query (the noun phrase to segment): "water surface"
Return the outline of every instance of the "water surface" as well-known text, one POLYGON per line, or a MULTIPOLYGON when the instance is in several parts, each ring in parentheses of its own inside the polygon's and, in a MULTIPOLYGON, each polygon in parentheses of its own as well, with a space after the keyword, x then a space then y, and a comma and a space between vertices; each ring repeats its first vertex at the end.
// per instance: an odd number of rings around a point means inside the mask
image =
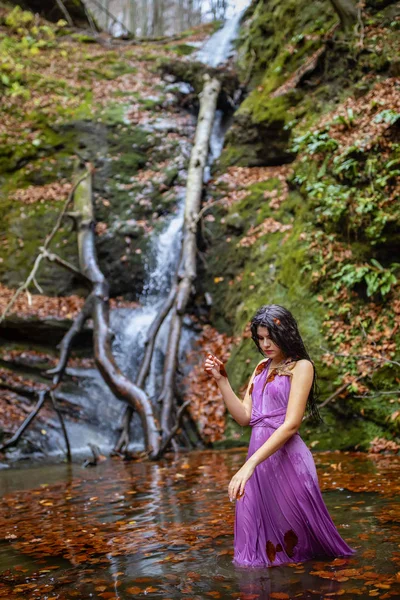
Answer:
POLYGON ((10 470, 0 473, 3 494, 0 521, 0 598, 32 599, 97 598, 123 599, 134 598, 237 598, 241 599, 330 598, 393 598, 400 593, 400 582, 396 582, 396 574, 400 569, 399 534, 399 457, 372 459, 362 454, 326 453, 315 454, 325 501, 335 523, 344 539, 358 551, 353 557, 341 559, 323 557, 306 563, 274 568, 237 568, 232 565, 234 505, 229 502, 226 489, 230 479, 245 460, 245 448, 229 451, 206 451, 165 458, 160 463, 140 462, 124 462, 114 458, 92 469, 56 465, 25 470, 10 470))

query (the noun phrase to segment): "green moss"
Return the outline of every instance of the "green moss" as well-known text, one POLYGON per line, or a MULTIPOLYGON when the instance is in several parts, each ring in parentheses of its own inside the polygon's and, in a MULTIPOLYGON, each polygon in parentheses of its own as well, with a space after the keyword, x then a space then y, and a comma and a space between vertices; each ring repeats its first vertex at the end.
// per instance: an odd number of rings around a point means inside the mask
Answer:
POLYGON ((72 39, 80 43, 90 44, 94 43, 98 43, 95 37, 94 36, 82 33, 72 33, 71 36, 72 39))
POLYGON ((180 33, 177 37, 180 39, 184 39, 200 33, 211 35, 223 26, 223 21, 219 20, 215 20, 207 23, 203 23, 196 27, 188 29, 180 33))
POLYGON ((149 111, 153 111, 160 108, 165 98, 164 96, 161 96, 157 98, 140 98, 138 102, 142 105, 143 109, 149 111))
POLYGON ((114 126, 125 123, 125 118, 126 112, 129 108, 129 103, 109 103, 100 113, 100 118, 103 123, 109 126, 114 126))
POLYGON ((289 116, 288 111, 291 105, 291 100, 290 95, 286 94, 275 98, 271 98, 268 92, 261 93, 253 91, 245 100, 240 107, 239 111, 247 114, 251 113, 255 123, 262 123, 260 122, 271 124, 278 129, 284 128, 288 121, 289 116))
MULTIPOLYGON (((299 69, 305 65, 325 43, 325 37, 338 19, 331 4, 327 2, 308 3, 304 0, 299 3, 295 0, 258 0, 249 8, 238 44, 238 61, 241 77, 249 87, 248 95, 235 115, 234 124, 227 136, 227 144, 220 162, 225 167, 231 165, 244 165, 248 156, 248 166, 276 164, 290 161, 291 130, 300 122, 308 129, 320 116, 333 108, 335 104, 353 93, 366 93, 374 81, 364 75, 373 72, 378 75, 395 73, 397 68, 396 52, 398 44, 395 39, 396 32, 391 29, 391 7, 387 8, 387 28, 374 45, 374 37, 369 41, 368 50, 361 51, 355 40, 353 44, 341 38, 340 32, 336 33, 334 41, 324 46, 324 51, 315 62, 310 72, 299 76, 299 69)), ((382 15, 380 21, 385 21, 386 16, 382 15)))
POLYGON ((342 418, 327 408, 323 413, 325 424, 321 426, 313 427, 308 424, 304 423, 300 430, 300 435, 307 444, 313 443, 313 448, 319 451, 334 450, 350 450, 354 449, 367 452, 370 448, 370 443, 375 437, 391 439, 384 425, 379 425, 368 421, 356 416, 349 418, 342 418))
POLYGON ((246 145, 244 144, 236 145, 231 141, 223 150, 221 155, 218 160, 218 164, 217 168, 218 172, 225 172, 229 166, 248 166, 251 161, 252 156, 257 156, 257 148, 250 144, 246 145))
POLYGON ((178 44, 174 45, 166 46, 165 49, 174 52, 179 56, 187 56, 191 54, 197 50, 197 48, 188 44, 178 44))
POLYGON ((259 85, 261 81, 274 79, 279 75, 284 78, 283 68, 288 72, 295 70, 299 63, 298 59, 308 52, 312 46, 317 47, 320 39, 336 20, 336 16, 330 5, 322 1, 311 3, 288 0, 281 2, 277 0, 261 0, 252 4, 247 14, 247 22, 243 28, 238 46, 239 52, 239 65, 243 70, 244 78, 250 62, 252 62, 254 78, 253 85, 259 85))

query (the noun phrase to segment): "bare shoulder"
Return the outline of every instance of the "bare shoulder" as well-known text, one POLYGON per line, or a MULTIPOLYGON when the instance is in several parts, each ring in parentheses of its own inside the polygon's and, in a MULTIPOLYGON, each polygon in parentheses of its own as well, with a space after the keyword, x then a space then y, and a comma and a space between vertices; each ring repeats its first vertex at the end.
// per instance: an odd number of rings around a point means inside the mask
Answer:
POLYGON ((308 375, 310 374, 312 376, 314 372, 314 366, 312 362, 310 360, 306 359, 301 359, 297 361, 295 361, 293 368, 293 373, 297 373, 303 375, 308 375))

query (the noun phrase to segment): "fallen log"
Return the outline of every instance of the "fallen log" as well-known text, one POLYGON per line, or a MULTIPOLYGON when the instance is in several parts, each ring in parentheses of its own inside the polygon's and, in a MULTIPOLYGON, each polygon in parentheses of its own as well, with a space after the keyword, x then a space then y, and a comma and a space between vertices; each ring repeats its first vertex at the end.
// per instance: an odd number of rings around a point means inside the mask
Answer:
MULTIPOLYGON (((197 247, 196 238, 198 218, 201 206, 204 172, 208 155, 211 132, 219 94, 221 87, 219 80, 212 79, 206 74, 204 87, 200 97, 200 107, 194 145, 191 155, 187 179, 184 224, 184 231, 182 247, 182 258, 178 272, 178 287, 172 310, 167 344, 168 352, 164 365, 162 391, 158 401, 162 404, 161 423, 163 441, 169 438, 178 407, 174 401, 174 379, 177 366, 177 359, 182 323, 183 318, 197 273, 197 247)), ((164 442, 162 448, 163 452, 167 446, 164 442)))
MULTIPOLYGON (((177 370, 178 354, 183 319, 197 273, 196 259, 197 255, 197 229, 200 218, 204 173, 208 157, 210 137, 221 86, 220 81, 205 74, 203 78, 204 87, 199 97, 200 107, 194 143, 190 160, 187 179, 183 236, 181 257, 177 273, 177 278, 162 309, 149 330, 146 342, 146 351, 137 380, 137 385, 143 386, 149 369, 156 336, 164 320, 169 318, 169 328, 166 346, 168 350, 164 361, 161 391, 157 401, 161 408, 161 421, 162 443, 157 454, 153 458, 160 458, 171 443, 176 451, 179 447, 174 437, 182 429, 182 440, 185 445, 191 444, 194 435, 201 444, 201 439, 194 424, 190 418, 185 418, 185 411, 191 402, 181 402, 179 407, 175 379, 177 370)), ((114 451, 119 452, 129 444, 129 427, 133 411, 129 406, 123 416, 120 436, 114 451)))
POLYGON ((161 62, 157 68, 163 78, 168 79, 172 77, 178 82, 184 82, 190 84, 194 91, 193 103, 197 108, 197 102, 200 97, 204 87, 205 77, 209 77, 213 80, 219 82, 220 88, 217 98, 217 108, 229 113, 234 111, 237 91, 240 87, 240 82, 236 70, 225 67, 212 67, 196 60, 186 61, 178 58, 174 59, 170 58, 167 62, 161 62))

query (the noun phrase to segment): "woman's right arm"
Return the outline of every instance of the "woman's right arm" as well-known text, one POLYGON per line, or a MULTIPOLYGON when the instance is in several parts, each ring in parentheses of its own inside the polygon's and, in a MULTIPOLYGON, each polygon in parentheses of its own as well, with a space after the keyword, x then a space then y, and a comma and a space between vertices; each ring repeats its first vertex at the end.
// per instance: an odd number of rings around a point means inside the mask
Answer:
POLYGON ((255 368, 248 384, 244 399, 242 402, 234 392, 227 377, 220 373, 219 367, 223 363, 211 355, 206 359, 205 369, 213 375, 216 381, 228 411, 237 423, 242 426, 248 425, 250 421, 252 408, 252 401, 250 391, 256 372, 257 367, 255 368))

